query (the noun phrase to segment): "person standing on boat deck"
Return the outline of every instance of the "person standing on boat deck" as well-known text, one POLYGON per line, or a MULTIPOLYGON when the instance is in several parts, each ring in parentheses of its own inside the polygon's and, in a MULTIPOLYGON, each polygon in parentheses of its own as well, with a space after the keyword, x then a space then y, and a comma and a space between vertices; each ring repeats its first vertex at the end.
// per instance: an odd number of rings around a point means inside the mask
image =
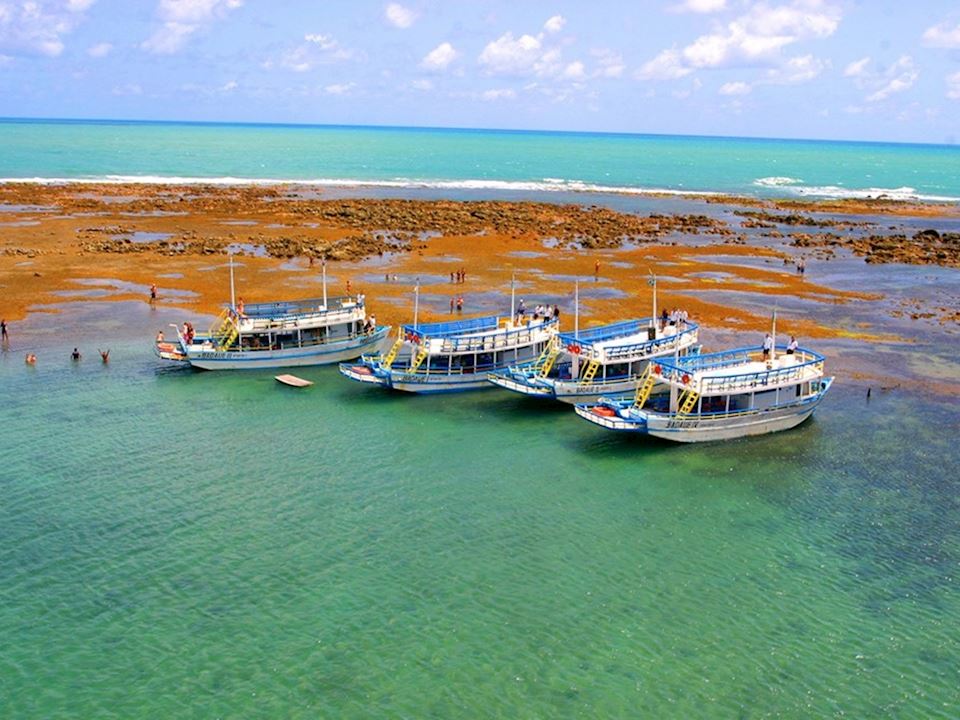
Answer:
POLYGON ((555 320, 559 320, 560 314, 560 310, 558 305, 554 305, 553 310, 553 317, 555 320))
POLYGON ((786 352, 789 355, 793 355, 796 351, 798 347, 798 343, 795 337, 791 335, 791 340, 787 347, 786 352))
POLYGON ((773 349, 773 340, 771 335, 768 332, 763 340, 762 349, 763 360, 766 361, 770 359, 770 356, 773 349))
POLYGON ((376 319, 374 315, 370 315, 368 320, 369 324, 369 332, 371 333, 375 332, 377 327, 376 323, 376 319))

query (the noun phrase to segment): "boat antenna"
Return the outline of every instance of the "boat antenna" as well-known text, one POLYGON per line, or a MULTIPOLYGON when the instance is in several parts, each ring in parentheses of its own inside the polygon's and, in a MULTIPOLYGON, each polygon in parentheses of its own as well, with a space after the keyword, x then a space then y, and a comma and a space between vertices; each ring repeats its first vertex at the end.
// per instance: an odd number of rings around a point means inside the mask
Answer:
POLYGON ((653 290, 653 314, 651 320, 651 327, 655 327, 657 316, 657 284, 656 275, 650 272, 650 277, 648 280, 648 284, 652 286, 653 290))
POLYGON ((416 283, 414 291, 415 295, 414 312, 414 317, 413 321, 414 329, 418 329, 418 318, 419 302, 420 282, 419 277, 416 279, 416 283))
POLYGON ((515 305, 515 272, 513 272, 511 278, 511 305, 510 322, 513 322, 513 320, 516 316, 515 305))
POLYGON ((324 256, 322 260, 322 280, 323 300, 324 310, 326 310, 328 305, 327 288, 326 265, 326 257, 324 256))
POLYGON ((575 282, 575 338, 579 340, 579 281, 578 278, 575 282))
POLYGON ((772 339, 771 360, 776 360, 776 326, 777 310, 776 305, 773 310, 772 319, 772 339))
POLYGON ((230 290, 231 308, 236 312, 235 291, 234 266, 233 261, 233 252, 228 250, 230 279, 230 290))

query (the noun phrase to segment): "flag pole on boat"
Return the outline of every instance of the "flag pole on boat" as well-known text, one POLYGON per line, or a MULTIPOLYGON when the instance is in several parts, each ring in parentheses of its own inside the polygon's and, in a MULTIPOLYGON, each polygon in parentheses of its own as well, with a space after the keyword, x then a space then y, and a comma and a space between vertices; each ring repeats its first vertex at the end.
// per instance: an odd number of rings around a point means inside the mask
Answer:
POLYGON ((650 272, 650 277, 648 280, 648 285, 652 286, 653 290, 653 313, 650 326, 655 328, 657 320, 657 286, 656 275, 650 272))
POLYGON ((515 272, 513 272, 511 278, 511 307, 510 322, 512 323, 516 317, 515 304, 515 272))
POLYGON ((231 308, 234 312, 236 311, 235 290, 234 267, 232 256, 233 256, 232 251, 228 251, 230 279, 230 286, 231 308))
POLYGON ((418 316, 419 302, 420 282, 417 277, 414 291, 415 295, 414 312, 414 319, 413 321, 414 329, 418 329, 418 316))
POLYGON ((773 310, 772 319, 772 338, 771 359, 773 362, 776 358, 776 326, 777 310, 775 305, 773 310))
POLYGON ((327 291, 326 263, 325 256, 322 260, 322 280, 323 302, 324 309, 326 311, 328 302, 327 291))
POLYGON ((575 338, 579 340, 579 281, 578 278, 575 282, 575 338))

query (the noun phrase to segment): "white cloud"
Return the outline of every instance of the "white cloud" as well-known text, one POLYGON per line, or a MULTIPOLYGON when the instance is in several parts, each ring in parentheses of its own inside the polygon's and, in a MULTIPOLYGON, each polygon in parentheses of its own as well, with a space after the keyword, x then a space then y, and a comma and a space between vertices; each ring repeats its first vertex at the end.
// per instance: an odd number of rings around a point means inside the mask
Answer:
POLYGON ((356 84, 352 82, 348 83, 342 84, 332 84, 324 87, 324 93, 331 95, 343 95, 347 94, 355 88, 356 84))
POLYGON ((556 33, 561 31, 567 22, 563 16, 559 15, 554 15, 547 20, 544 25, 544 30, 549 33, 556 33))
POLYGON ((684 66, 679 52, 675 49, 664 50, 654 58, 643 65, 635 75, 640 80, 671 80, 683 77, 693 72, 692 68, 684 66))
POLYGON ((920 75, 915 69, 911 56, 903 56, 887 70, 882 79, 882 85, 874 92, 867 97, 866 101, 871 103, 883 101, 891 96, 905 91, 911 88, 920 75))
POLYGON ((141 43, 141 48, 155 54, 174 54, 184 46, 189 38, 204 27, 226 16, 229 12, 242 6, 242 0, 160 0, 156 13, 162 23, 147 40, 141 43))
POLYGON ((101 58, 106 56, 111 52, 113 47, 111 43, 101 42, 88 48, 87 53, 90 57, 101 58))
POLYGON ((955 49, 960 48, 960 23, 951 28, 949 23, 945 22, 927 29, 922 36, 924 44, 930 47, 947 48, 955 49))
POLYGON ((392 25, 400 29, 406 29, 412 26, 417 18, 417 14, 413 10, 409 9, 398 3, 391 3, 386 6, 384 13, 386 20, 392 25))
POLYGON ((845 77, 861 77, 865 74, 867 66, 870 62, 871 58, 868 56, 855 61, 854 61, 847 65, 843 73, 845 77))
POLYGON ((537 37, 525 34, 516 39, 511 32, 507 32, 498 39, 487 44, 478 58, 480 64, 484 66, 489 73, 496 74, 521 74, 529 72, 540 59, 543 53, 542 41, 537 37))
POLYGON ((719 94, 729 96, 745 95, 750 93, 752 89, 750 85, 741 81, 731 82, 726 83, 719 88, 719 94))
POLYGON ((726 8, 726 0, 686 0, 682 4, 672 9, 677 12, 690 12, 702 14, 717 12, 726 8))
POLYGON ((644 65, 636 75, 641 79, 673 79, 682 77, 696 70, 729 67, 753 67, 764 64, 779 66, 784 62, 781 52, 785 47, 804 40, 825 38, 833 34, 839 25, 842 14, 839 8, 823 0, 792 0, 787 5, 771 6, 763 2, 756 2, 743 14, 724 25, 718 24, 712 32, 698 37, 681 50, 666 49, 644 65))
POLYGON ((0 50, 45 55, 51 57, 59 56, 65 48, 64 38, 71 33, 84 18, 84 12, 93 4, 93 0, 69 0, 65 2, 50 0, 23 0, 19 2, 0 2, 0 50))
POLYGON ((582 80, 586 78, 586 74, 584 64, 579 61, 574 61, 567 65, 563 72, 563 77, 570 80, 582 80))
POLYGON ((229 81, 218 89, 222 92, 227 93, 231 92, 239 87, 238 81, 229 81))
POLYGON ((960 100, 960 71, 946 77, 947 88, 947 98, 956 100, 960 100))
POLYGON ((337 42, 332 35, 316 33, 311 33, 304 36, 305 41, 316 45, 323 50, 330 50, 337 47, 337 42))
POLYGON ((411 83, 411 87, 417 90, 424 91, 429 91, 433 89, 433 84, 431 80, 427 79, 416 79, 411 83))
POLYGON ((432 71, 440 71, 444 70, 457 58, 459 54, 449 42, 443 42, 427 54, 422 60, 420 64, 421 68, 432 71))
POLYGON ((142 88, 139 84, 133 83, 117 86, 112 89, 112 94, 118 96, 140 96, 143 92, 142 88))
POLYGON ((764 77, 765 82, 776 84, 797 84, 810 81, 817 77, 830 65, 829 61, 824 61, 811 54, 789 58, 784 64, 779 67, 768 70, 764 77))
POLYGON ((616 78, 621 76, 625 69, 625 65, 622 56, 609 49, 597 49, 591 51, 591 55, 596 59, 599 66, 594 75, 599 77, 616 78))
POLYGON ((516 97, 516 92, 512 89, 493 89, 484 91, 481 95, 481 98, 486 101, 495 101, 508 99, 512 99, 516 97))

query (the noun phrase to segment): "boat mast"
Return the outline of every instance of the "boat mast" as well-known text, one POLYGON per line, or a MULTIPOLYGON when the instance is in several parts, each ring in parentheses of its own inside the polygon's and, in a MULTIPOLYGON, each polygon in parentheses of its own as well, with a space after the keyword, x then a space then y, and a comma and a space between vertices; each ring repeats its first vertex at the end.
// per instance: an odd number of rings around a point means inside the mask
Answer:
POLYGON ((326 310, 328 305, 327 288, 326 265, 326 258, 324 257, 322 261, 322 279, 323 301, 324 310, 326 310))
POLYGON ((772 339, 771 360, 776 360, 776 323, 777 311, 775 306, 773 311, 772 320, 772 339))
POLYGON ((513 272, 511 278, 511 307, 510 322, 512 323, 516 317, 515 304, 515 272, 513 272))
POLYGON ((229 262, 230 284, 230 290, 231 308, 236 312, 235 291, 234 266, 232 257, 233 253, 228 251, 229 262))
POLYGON ((579 280, 575 280, 575 338, 579 340, 579 280))
POLYGON ((651 320, 651 327, 655 327, 657 320, 657 282, 655 274, 651 274, 651 279, 647 281, 653 288, 653 314, 651 320))
POLYGON ((414 291, 415 295, 414 312, 414 316, 413 323, 414 329, 418 329, 418 319, 419 301, 420 283, 418 277, 417 280, 414 291))

